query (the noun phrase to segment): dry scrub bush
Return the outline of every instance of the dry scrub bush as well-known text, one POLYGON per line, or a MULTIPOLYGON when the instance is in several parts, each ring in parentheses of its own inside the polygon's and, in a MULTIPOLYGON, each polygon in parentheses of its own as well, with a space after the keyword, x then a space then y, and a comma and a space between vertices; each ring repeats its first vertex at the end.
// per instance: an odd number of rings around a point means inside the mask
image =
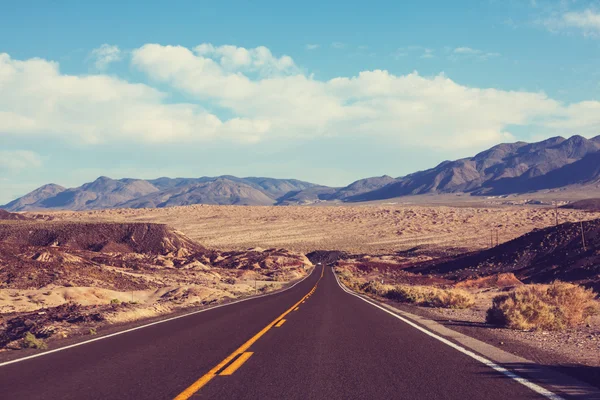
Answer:
POLYGON ((497 296, 493 299, 492 307, 487 311, 487 322, 514 329, 525 330, 560 330, 576 326, 583 323, 590 317, 600 312, 600 305, 596 299, 596 295, 592 290, 573 284, 556 281, 549 285, 529 285, 518 288, 510 293, 497 296))
POLYGON ((386 297, 389 292, 394 288, 394 286, 381 284, 379 281, 370 281, 361 285, 360 285, 358 289, 363 292, 378 295, 376 296, 386 297))
POLYGON ((352 290, 356 290, 359 289, 358 284, 352 273, 346 270, 341 268, 337 268, 336 271, 338 275, 338 279, 347 287, 352 290))
POLYGON ((36 336, 30 332, 27 332, 24 336, 22 340, 22 348, 46 349, 47 347, 46 343, 43 340, 36 338, 36 336))
POLYGON ((455 289, 441 289, 432 287, 401 285, 394 286, 382 284, 376 281, 371 281, 360 286, 359 289, 364 292, 373 294, 396 301, 429 307, 450 308, 459 309, 468 308, 474 305, 474 299, 472 295, 466 291, 455 289))
POLYGON ((468 308, 474 305, 475 301, 473 295, 465 291, 456 289, 441 289, 433 287, 398 285, 388 292, 385 297, 398 301, 429 307, 461 309, 468 308))

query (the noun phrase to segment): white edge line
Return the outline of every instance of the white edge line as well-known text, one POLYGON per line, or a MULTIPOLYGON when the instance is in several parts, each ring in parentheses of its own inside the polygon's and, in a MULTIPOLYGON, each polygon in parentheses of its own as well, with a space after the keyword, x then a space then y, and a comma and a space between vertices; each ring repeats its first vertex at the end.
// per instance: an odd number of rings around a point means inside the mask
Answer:
POLYGON ((313 267, 313 271, 302 279, 291 286, 280 291, 247 298, 238 300, 225 304, 221 304, 200 310, 143 325, 110 334, 92 339, 55 349, 5 362, 0 363, 0 367, 6 366, 12 364, 47 355, 72 348, 109 338, 130 332, 167 322, 186 317, 219 308, 224 307, 243 302, 256 299, 281 293, 291 289, 305 280, 317 269, 313 267))
POLYGON ((563 398, 556 394, 540 386, 489 360, 430 331, 403 317, 398 315, 371 301, 366 299, 347 288, 339 281, 336 272, 332 271, 339 286, 347 293, 356 297, 389 314, 415 328, 431 337, 436 339, 470 357, 525 386, 531 390, 547 398, 554 400, 563 400, 563 398))

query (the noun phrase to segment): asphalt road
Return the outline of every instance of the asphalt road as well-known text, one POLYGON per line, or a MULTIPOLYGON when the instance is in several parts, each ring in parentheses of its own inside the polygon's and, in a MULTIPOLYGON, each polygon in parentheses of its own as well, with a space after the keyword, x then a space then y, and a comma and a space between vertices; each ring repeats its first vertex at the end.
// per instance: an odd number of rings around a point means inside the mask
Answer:
POLYGON ((43 356, 0 367, 0 399, 171 399, 175 398, 246 399, 529 399, 542 397, 515 381, 342 290, 329 267, 324 267, 288 291, 211 310, 43 356))

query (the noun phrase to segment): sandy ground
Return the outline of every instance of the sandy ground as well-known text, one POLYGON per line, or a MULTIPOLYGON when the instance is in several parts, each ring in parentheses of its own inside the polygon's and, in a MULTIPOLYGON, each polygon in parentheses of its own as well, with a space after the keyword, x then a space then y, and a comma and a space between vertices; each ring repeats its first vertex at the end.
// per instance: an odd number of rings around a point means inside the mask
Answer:
POLYGON ((48 307, 55 307, 67 303, 75 303, 83 306, 106 305, 112 301, 136 303, 142 306, 151 306, 161 303, 172 302, 176 305, 182 307, 201 304, 209 304, 231 298, 253 294, 258 291, 262 293, 281 288, 285 282, 258 281, 240 281, 233 284, 228 284, 219 282, 212 285, 202 283, 195 285, 171 286, 145 290, 121 291, 91 287, 60 287, 36 289, 0 289, 0 314, 16 312, 29 312, 48 307))
MULTIPOLYGON (((269 207, 197 205, 158 209, 125 209, 79 212, 57 212, 50 214, 59 220, 82 221, 143 221, 169 224, 204 245, 212 248, 237 250, 258 246, 265 248, 281 247, 296 251, 306 252, 319 249, 333 249, 361 253, 388 253, 424 245, 439 248, 455 247, 473 249, 484 248, 490 245, 492 230, 497 227, 499 243, 507 241, 537 228, 555 224, 554 210, 550 208, 530 207, 474 207, 420 206, 389 204, 380 205, 312 207, 308 206, 269 207)), ((573 210, 559 210, 559 222, 574 221, 600 218, 600 213, 590 213, 573 210)))

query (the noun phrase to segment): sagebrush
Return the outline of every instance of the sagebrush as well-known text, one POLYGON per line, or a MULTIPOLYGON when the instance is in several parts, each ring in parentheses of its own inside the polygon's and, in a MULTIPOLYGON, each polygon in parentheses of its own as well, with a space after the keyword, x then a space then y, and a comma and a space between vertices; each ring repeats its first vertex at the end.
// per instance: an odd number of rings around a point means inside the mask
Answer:
POLYGON ((359 287, 361 291, 400 302, 408 303, 427 307, 450 308, 459 309, 468 308, 474 305, 475 301, 473 295, 464 290, 454 289, 447 289, 425 286, 397 285, 386 285, 375 281, 371 281, 364 284, 359 287))
POLYGON ((549 285, 529 285, 518 288, 510 293, 497 296, 493 299, 492 307, 487 311, 487 322, 514 329, 525 330, 560 330, 575 327, 585 322, 592 316, 600 312, 600 305, 597 300, 596 294, 591 290, 578 285, 557 281, 549 285))
POLYGON ((22 340, 22 348, 46 349, 47 347, 46 343, 42 340, 37 338, 33 333, 29 332, 27 332, 24 336, 22 340))

